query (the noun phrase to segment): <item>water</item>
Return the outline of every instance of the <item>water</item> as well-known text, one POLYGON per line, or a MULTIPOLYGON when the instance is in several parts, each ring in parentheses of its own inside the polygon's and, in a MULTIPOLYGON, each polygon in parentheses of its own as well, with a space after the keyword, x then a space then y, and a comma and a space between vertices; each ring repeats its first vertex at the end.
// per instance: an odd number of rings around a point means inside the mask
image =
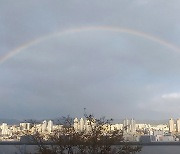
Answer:
MULTIPOLYGON (((180 154, 180 146, 176 145, 172 146, 172 145, 168 146, 143 146, 142 151, 139 153, 136 154, 180 154)), ((36 146, 28 145, 24 146, 24 145, 19 146, 18 144, 18 146, 12 145, 0 145, 0 154, 21 154, 26 152, 30 152, 34 153, 35 152, 31 150, 34 149, 35 149, 36 146)))
POLYGON ((178 145, 174 146, 143 146, 142 151, 138 154, 180 154, 180 146, 178 145))

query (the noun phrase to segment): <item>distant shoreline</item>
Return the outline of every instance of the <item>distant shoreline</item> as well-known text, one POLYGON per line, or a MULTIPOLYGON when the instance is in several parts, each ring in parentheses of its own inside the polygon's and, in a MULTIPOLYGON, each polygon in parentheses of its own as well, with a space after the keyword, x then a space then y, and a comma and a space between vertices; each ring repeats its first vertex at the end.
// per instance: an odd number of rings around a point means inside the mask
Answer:
MULTIPOLYGON (((144 146, 180 146, 180 142, 179 141, 167 142, 162 142, 158 141, 160 142, 150 142, 146 143, 138 142, 120 142, 116 144, 113 145, 126 145, 124 144, 129 145, 144 146)), ((0 145, 38 145, 35 143, 31 142, 27 142, 13 141, 0 141, 0 145)), ((47 145, 54 145, 54 143, 50 142, 45 142, 42 144, 47 145)))

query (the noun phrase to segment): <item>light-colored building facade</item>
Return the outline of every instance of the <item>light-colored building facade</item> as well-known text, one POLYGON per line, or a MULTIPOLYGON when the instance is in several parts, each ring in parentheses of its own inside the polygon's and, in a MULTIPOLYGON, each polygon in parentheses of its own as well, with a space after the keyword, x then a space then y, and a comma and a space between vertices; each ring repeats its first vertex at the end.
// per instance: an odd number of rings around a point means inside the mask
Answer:
POLYGON ((177 119, 176 124, 176 132, 180 133, 180 119, 177 119))
POLYGON ((175 132, 174 121, 172 118, 170 119, 169 120, 169 132, 171 133, 175 132))

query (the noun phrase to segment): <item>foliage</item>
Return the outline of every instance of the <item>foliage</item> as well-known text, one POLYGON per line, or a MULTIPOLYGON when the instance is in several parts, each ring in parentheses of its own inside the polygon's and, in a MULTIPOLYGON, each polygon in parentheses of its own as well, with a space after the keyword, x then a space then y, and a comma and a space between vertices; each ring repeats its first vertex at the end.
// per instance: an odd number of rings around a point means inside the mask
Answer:
POLYGON ((88 122, 89 130, 80 131, 76 131, 73 126, 73 119, 68 116, 69 117, 64 117, 64 123, 62 128, 54 130, 51 134, 46 134, 46 138, 44 134, 36 132, 31 138, 33 142, 37 145, 37 153, 40 154, 95 154, 134 154, 137 152, 141 151, 141 147, 136 146, 132 146, 125 144, 123 136, 123 130, 114 130, 112 131, 109 129, 111 125, 113 119, 107 120, 103 117, 104 118, 97 119, 92 115, 88 115, 88 117, 85 113, 85 118, 88 122))

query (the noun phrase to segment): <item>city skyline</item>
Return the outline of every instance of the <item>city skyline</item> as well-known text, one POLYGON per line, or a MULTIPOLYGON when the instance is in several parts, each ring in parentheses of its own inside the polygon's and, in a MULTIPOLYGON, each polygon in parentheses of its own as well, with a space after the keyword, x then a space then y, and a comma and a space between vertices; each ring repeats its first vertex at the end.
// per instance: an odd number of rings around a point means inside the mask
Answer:
POLYGON ((180 2, 176 0, 170 2, 161 0, 124 0, 117 1, 113 0, 110 4, 108 0, 102 1, 87 1, 79 0, 75 3, 73 0, 67 1, 50 0, 28 1, 18 0, 14 1, 6 0, 0 0, 0 89, 0 118, 9 119, 33 119, 54 118, 68 115, 80 117, 84 114, 83 108, 87 108, 87 111, 99 117, 104 116, 116 119, 122 119, 126 117, 132 117, 136 119, 159 119, 180 118, 180 108, 179 104, 180 100, 180 33, 179 24, 180 2))
POLYGON ((173 119, 171 118, 165 123, 152 124, 148 123, 140 123, 138 122, 134 119, 124 119, 123 122, 113 123, 110 121, 106 119, 98 119, 92 116, 87 116, 89 117, 74 118, 66 117, 64 122, 60 122, 60 121, 57 123, 52 120, 43 120, 38 122, 30 121, 18 122, 20 123, 14 124, 0 123, 0 141, 22 141, 23 139, 27 134, 32 135, 37 133, 38 132, 42 135, 47 139, 48 135, 52 135, 52 134, 57 132, 58 131, 62 133, 64 132, 63 129, 70 128, 75 132, 78 133, 85 133, 86 135, 93 132, 100 127, 101 127, 101 131, 108 134, 110 132, 118 131, 122 133, 125 140, 126 141, 132 141, 146 143, 155 142, 153 143, 162 142, 179 142, 180 124, 180 119, 173 119))

